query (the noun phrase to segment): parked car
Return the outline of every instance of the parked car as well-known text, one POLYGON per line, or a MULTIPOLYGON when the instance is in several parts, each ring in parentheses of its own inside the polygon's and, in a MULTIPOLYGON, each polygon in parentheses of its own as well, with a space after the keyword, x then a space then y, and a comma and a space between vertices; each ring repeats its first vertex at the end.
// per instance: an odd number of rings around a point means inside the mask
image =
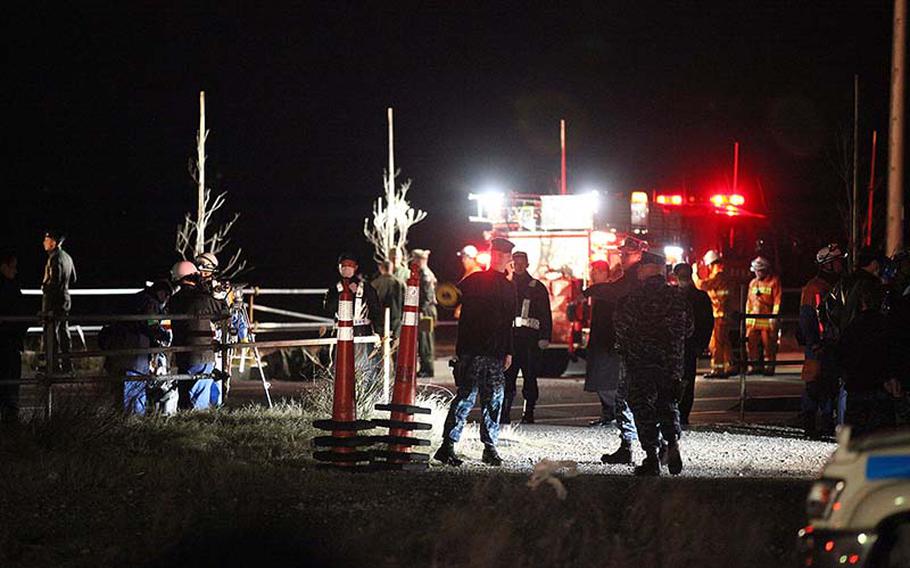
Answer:
POLYGON ((825 467, 819 480, 814 483, 807 498, 808 525, 799 531, 801 567, 818 567, 910 568, 910 428, 879 432, 851 440, 850 427, 842 427, 838 433, 838 447, 825 467))

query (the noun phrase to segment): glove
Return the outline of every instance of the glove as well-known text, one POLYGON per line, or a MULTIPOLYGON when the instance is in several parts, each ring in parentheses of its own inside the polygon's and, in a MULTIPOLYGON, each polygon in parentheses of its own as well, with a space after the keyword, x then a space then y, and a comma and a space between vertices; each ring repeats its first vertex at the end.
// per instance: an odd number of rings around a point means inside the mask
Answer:
POLYGON ((546 350, 550 343, 550 341, 546 339, 540 339, 542 340, 538 340, 537 344, 539 349, 542 350, 546 350))

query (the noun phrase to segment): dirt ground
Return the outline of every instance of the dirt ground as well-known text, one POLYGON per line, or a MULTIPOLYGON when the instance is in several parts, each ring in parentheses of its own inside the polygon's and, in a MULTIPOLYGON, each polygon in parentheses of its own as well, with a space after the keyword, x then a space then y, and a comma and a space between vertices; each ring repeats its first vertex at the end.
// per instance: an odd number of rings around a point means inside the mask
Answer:
POLYGON ((0 566, 498 566, 658 566, 757 567, 794 565, 796 531, 804 522, 803 505, 809 481, 801 478, 680 478, 636 479, 624 474, 586 473, 563 480, 568 493, 561 501, 551 486, 527 487, 528 474, 476 467, 465 470, 437 469, 421 473, 385 472, 361 473, 319 469, 310 457, 312 430, 306 409, 286 407, 272 411, 253 409, 192 414, 171 419, 131 419, 95 412, 59 412, 52 421, 0 429, 0 566))

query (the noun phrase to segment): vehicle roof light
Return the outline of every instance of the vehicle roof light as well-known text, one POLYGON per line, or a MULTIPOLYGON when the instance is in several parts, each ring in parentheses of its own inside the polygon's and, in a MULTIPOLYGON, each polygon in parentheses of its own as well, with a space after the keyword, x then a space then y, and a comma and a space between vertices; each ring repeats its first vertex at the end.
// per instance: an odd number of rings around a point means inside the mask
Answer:
POLYGON ((648 196, 646 192, 642 191, 633 191, 631 195, 631 202, 634 204, 648 204, 648 196))
POLYGON ((727 202, 727 196, 720 194, 716 194, 711 196, 710 200, 715 207, 723 207, 727 202))
POLYGON ((663 205, 671 205, 678 206, 683 204, 683 196, 679 194, 658 194, 655 199, 656 203, 663 205))
POLYGON ((745 204, 745 199, 743 195, 739 194, 734 194, 729 196, 729 203, 735 206, 741 206, 745 204))

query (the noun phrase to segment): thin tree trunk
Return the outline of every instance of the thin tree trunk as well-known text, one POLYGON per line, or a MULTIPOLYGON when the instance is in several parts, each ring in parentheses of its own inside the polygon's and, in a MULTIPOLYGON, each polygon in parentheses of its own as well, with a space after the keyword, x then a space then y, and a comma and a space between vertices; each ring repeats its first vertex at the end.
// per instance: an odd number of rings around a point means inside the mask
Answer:
POLYGON ((204 252, 205 234, 205 149, 206 130, 205 125, 205 104, 204 91, 200 91, 199 99, 200 103, 199 129, 197 137, 197 226, 195 248, 195 256, 204 252))

